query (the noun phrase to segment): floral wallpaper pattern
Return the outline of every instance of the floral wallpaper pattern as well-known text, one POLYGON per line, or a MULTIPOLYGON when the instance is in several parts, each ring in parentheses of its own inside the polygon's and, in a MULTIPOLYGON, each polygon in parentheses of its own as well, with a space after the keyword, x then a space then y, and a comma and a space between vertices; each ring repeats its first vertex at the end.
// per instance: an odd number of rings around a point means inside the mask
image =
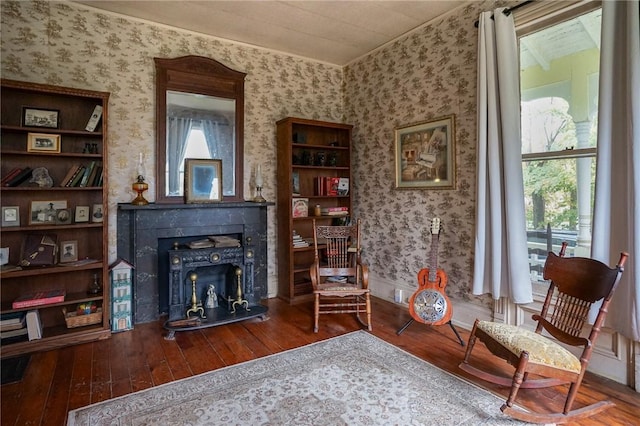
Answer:
MULTIPOLYGON (((253 181, 257 164, 261 164, 265 182, 263 192, 266 199, 274 202, 276 194, 276 161, 275 122, 287 116, 343 122, 343 72, 341 67, 231 42, 225 40, 128 18, 69 2, 40 1, 3 1, 1 5, 1 37, 2 77, 12 79, 110 92, 108 134, 109 194, 109 242, 110 262, 116 259, 116 217, 117 203, 130 202, 136 195, 130 188, 136 173, 138 153, 143 153, 149 189, 144 196, 150 201, 155 201, 155 120, 154 57, 177 57, 187 55, 200 55, 215 59, 233 69, 247 73, 245 84, 245 199, 253 198, 253 181)), ((269 209, 269 265, 269 282, 270 294, 274 295, 277 287, 276 246, 276 207, 269 209)))
MULTIPOLYGON (((145 196, 152 202, 155 198, 154 57, 201 55, 215 59, 234 69, 247 73, 245 88, 245 198, 251 198, 255 169, 260 162, 265 182, 263 194, 268 200, 276 200, 276 158, 275 121, 290 116, 354 124, 354 213, 363 220, 364 257, 372 272, 385 279, 415 285, 417 271, 425 266, 430 238, 429 221, 434 216, 442 217, 444 230, 440 240, 439 263, 449 276, 448 294, 453 298, 469 299, 473 260, 475 176, 475 97, 477 32, 473 24, 481 11, 496 7, 495 1, 472 2, 442 18, 434 20, 344 68, 113 14, 70 2, 8 1, 1 2, 1 32, 2 78, 6 78, 110 92, 108 148, 109 174, 109 249, 111 262, 116 256, 116 203, 131 201, 135 195, 131 190, 139 151, 143 153, 150 187, 145 196), (448 115, 455 114, 457 185, 455 190, 394 190, 394 129, 448 115)), ((269 286, 272 297, 277 287, 276 238, 276 208, 269 208, 269 286)))
MULTIPOLYGON (((469 3, 443 18, 426 24, 394 42, 347 66, 345 70, 347 120, 354 125, 354 199, 355 213, 363 222, 363 257, 372 272, 389 281, 416 287, 418 270, 428 267, 431 238, 430 219, 440 217, 443 225, 439 240, 438 263, 448 276, 447 294, 452 298, 469 300, 475 297, 470 294, 473 270, 475 203, 476 86, 477 30, 474 25, 481 11, 496 8, 494 1, 469 3), (455 137, 457 184, 455 190, 411 189, 395 189, 395 128, 439 119, 452 113, 455 117, 455 137)), ((484 298, 481 302, 489 305, 491 301, 484 298)))

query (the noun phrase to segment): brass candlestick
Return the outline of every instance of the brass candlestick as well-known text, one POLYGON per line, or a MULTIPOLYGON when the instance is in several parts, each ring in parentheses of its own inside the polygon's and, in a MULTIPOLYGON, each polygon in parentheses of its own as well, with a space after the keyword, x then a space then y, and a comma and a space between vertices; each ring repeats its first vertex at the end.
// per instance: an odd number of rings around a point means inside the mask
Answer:
POLYGON ((206 318, 204 313, 204 309, 201 305, 199 306, 197 302, 196 286, 197 274, 192 272, 189 277, 192 282, 191 308, 188 309, 186 313, 187 318, 189 318, 190 313, 200 314, 200 318, 206 318))

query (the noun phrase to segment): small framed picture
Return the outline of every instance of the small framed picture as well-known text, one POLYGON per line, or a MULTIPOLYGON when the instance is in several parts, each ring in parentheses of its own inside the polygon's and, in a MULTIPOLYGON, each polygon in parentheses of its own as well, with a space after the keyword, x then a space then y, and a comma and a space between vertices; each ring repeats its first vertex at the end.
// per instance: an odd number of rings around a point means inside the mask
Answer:
POLYGON ((186 203, 203 203, 218 202, 222 200, 222 161, 218 159, 213 160, 209 159, 185 159, 185 199, 186 203))
POLYGON ((60 135, 40 133, 28 133, 27 152, 37 152, 56 153, 60 153, 60 135))
POLYGON ((59 246, 60 259, 59 262, 64 263, 76 261, 78 260, 78 244, 77 240, 72 240, 68 241, 62 241, 59 246))
POLYGON ((74 219, 75 223, 89 222, 90 212, 90 207, 88 206, 76 206, 74 219))
POLYGON ((29 220, 29 225, 35 225, 54 224, 56 223, 57 211, 59 209, 67 209, 67 200, 48 200, 46 201, 31 201, 30 205, 29 220))
POLYGON ((9 227, 20 226, 20 221, 19 206, 6 206, 2 208, 2 218, 1 225, 4 227, 9 227))
POLYGON ((56 217, 55 222, 60 225, 63 224, 70 224, 72 219, 71 213, 71 209, 67 208, 62 208, 64 209, 57 209, 56 212, 56 217))
POLYGON ((103 222, 104 218, 104 214, 103 205, 101 204, 94 204, 92 207, 91 217, 91 221, 94 222, 103 222))
POLYGON ((58 110, 30 107, 23 107, 22 121, 24 127, 40 127, 57 129, 59 126, 59 112, 58 110))

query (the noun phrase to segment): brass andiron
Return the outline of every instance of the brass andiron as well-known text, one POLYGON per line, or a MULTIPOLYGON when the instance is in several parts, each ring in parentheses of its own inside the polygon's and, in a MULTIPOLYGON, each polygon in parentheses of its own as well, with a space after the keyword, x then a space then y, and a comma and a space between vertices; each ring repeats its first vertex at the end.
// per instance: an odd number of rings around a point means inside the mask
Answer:
POLYGON ((202 306, 198 306, 197 299, 196 291, 196 287, 197 273, 191 273, 189 277, 192 282, 191 308, 188 309, 186 313, 187 318, 189 318, 192 312, 196 314, 200 313, 200 318, 206 318, 204 313, 204 309, 202 306))
POLYGON ((236 305, 245 306, 246 311, 250 311, 248 305, 248 301, 242 298, 242 286, 241 282, 242 270, 241 268, 237 267, 235 271, 235 275, 237 276, 237 285, 236 300, 232 304, 232 308, 231 313, 236 313, 236 305))

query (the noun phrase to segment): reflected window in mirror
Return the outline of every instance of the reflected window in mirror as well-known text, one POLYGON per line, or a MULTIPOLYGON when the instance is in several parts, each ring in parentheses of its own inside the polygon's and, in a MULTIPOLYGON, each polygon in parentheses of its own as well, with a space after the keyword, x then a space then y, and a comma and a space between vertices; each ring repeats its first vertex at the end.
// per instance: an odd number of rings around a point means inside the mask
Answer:
POLYGON ((235 143, 235 100, 202 95, 196 95, 167 90, 167 105, 166 130, 167 134, 166 155, 166 193, 170 196, 182 196, 184 192, 184 172, 185 158, 207 159, 222 159, 223 187, 223 196, 233 196, 235 187, 234 165, 236 160, 235 143), (169 173, 170 170, 177 170, 179 173, 169 173))

